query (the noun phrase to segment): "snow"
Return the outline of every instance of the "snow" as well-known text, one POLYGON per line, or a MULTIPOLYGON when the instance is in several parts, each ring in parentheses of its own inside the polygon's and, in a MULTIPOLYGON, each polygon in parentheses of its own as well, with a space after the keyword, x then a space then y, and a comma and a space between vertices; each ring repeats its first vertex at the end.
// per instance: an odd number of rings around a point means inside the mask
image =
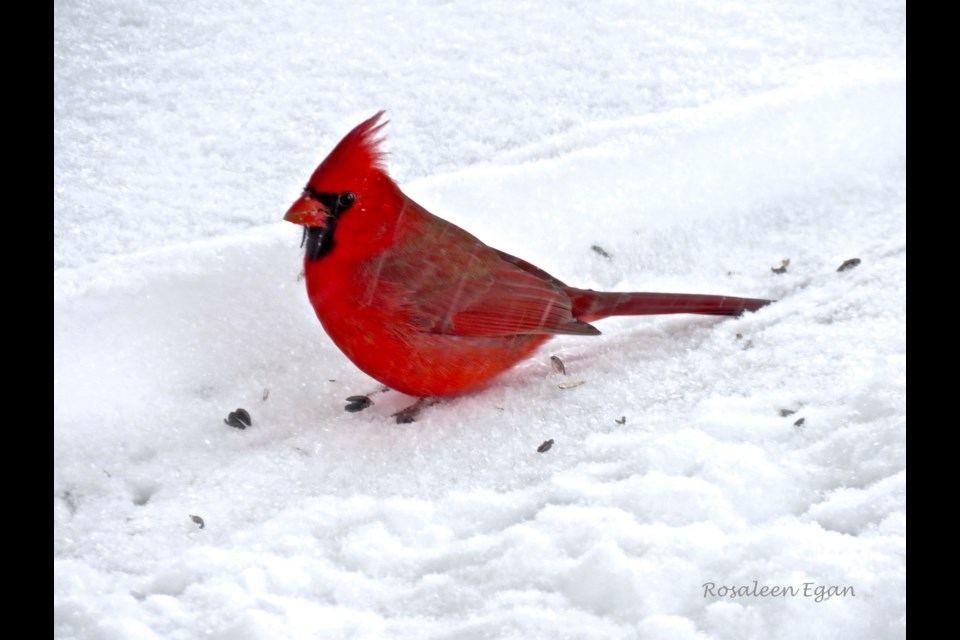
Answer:
POLYGON ((54 223, 54 636, 60 638, 897 638, 905 636, 906 142, 904 2, 730 2, 560 3, 466 3, 130 2, 91 0, 54 5, 54 223), (390 391, 361 413, 343 412, 346 397, 378 388, 331 345, 307 302, 300 273, 300 229, 280 219, 316 165, 350 127, 387 108, 387 166, 407 194, 438 215, 578 286, 613 290, 684 291, 775 298, 777 303, 738 320, 688 316, 601 320, 602 337, 560 337, 484 391, 433 406, 413 425, 396 425, 389 416, 413 399, 390 391), (222 420, 239 406, 252 413, 252 428, 232 430, 222 420), (756 595, 776 586, 795 588, 796 596, 756 595), (817 601, 817 587, 853 590, 817 601), (553 371, 550 355, 563 359, 568 376, 553 371), (840 263, 856 256, 862 263, 839 273, 840 263))

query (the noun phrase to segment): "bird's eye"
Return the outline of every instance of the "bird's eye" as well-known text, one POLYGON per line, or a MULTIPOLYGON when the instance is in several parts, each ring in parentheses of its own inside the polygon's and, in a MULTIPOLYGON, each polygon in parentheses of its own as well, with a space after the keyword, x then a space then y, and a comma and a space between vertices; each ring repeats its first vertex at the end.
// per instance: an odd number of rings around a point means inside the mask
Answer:
POLYGON ((345 192, 339 195, 338 202, 338 206, 343 209, 350 207, 356 200, 356 195, 352 192, 345 192))

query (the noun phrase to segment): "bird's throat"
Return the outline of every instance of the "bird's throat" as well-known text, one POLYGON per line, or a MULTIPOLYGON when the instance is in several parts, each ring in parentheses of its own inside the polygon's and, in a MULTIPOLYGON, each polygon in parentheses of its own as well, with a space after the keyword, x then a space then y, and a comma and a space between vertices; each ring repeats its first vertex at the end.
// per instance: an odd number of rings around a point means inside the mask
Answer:
POLYGON ((334 235, 336 227, 336 220, 330 219, 326 227, 305 227, 305 256, 307 261, 314 262, 320 260, 330 252, 334 245, 334 235))

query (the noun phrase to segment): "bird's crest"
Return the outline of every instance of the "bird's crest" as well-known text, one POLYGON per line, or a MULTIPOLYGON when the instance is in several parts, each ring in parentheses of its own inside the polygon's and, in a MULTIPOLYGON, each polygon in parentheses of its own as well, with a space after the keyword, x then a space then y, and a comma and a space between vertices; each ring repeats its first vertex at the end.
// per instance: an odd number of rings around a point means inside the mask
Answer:
POLYGON ((358 125, 345 136, 315 170, 309 181, 310 186, 318 191, 330 191, 335 192, 351 188, 359 181, 364 181, 377 172, 387 174, 382 162, 385 153, 379 149, 383 138, 376 135, 390 121, 378 122, 385 111, 381 110, 373 116, 358 125))

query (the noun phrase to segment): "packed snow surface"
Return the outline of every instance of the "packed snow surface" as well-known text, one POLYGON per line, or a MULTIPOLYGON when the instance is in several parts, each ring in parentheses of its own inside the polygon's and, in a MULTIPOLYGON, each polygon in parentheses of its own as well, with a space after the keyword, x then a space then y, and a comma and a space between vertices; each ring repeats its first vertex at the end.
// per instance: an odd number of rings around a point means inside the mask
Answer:
POLYGON ((355 3, 78 0, 54 3, 54 636, 58 638, 424 638, 885 639, 905 636, 906 223, 904 2, 631 2, 355 3), (299 228, 280 220, 316 165, 352 126, 386 108, 387 165, 408 196, 487 242, 580 287, 610 290, 680 291, 771 298, 777 303, 739 319, 685 316, 608 319, 597 324, 603 336, 558 338, 484 391, 435 405, 413 424, 397 425, 389 416, 414 400, 395 392, 377 394, 367 411, 345 413, 345 397, 378 389, 327 339, 303 292, 299 228), (250 429, 231 429, 223 420, 240 406, 253 416, 250 429), (551 354, 564 361, 566 376, 552 369, 551 354))

